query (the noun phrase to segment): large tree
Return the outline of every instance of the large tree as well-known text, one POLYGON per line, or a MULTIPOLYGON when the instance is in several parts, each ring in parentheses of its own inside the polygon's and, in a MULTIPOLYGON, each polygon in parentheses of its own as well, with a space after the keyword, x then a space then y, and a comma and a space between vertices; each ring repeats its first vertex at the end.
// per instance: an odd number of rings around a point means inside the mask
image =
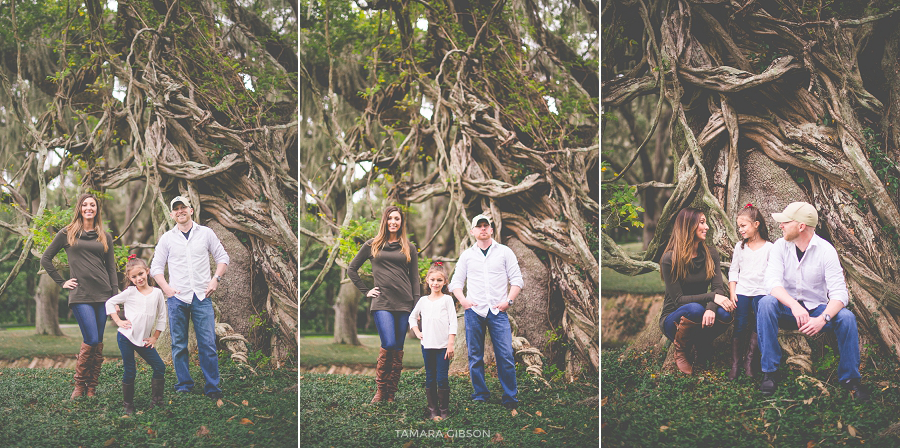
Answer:
MULTIPOLYGON (((35 218, 53 214, 47 203, 48 184, 69 185, 71 197, 80 189, 102 194, 121 189, 123 216, 110 222, 110 230, 133 249, 151 248, 159 236, 173 224, 168 215, 168 199, 179 193, 192 199, 198 222, 216 221, 250 252, 246 277, 230 281, 251 285, 252 296, 220 297, 224 301, 247 301, 242 313, 224 313, 218 317, 238 329, 250 331, 250 312, 265 317, 275 336, 263 331, 254 341, 280 358, 295 352, 297 321, 297 238, 296 3, 266 0, 252 2, 192 0, 118 1, 115 11, 99 0, 31 2, 8 0, 0 8, 1 98, 9 131, 19 146, 5 145, 1 155, 14 161, 13 170, 3 171, 3 201, 17 212, 0 225, 25 240, 19 262, 0 289, 5 288, 29 255, 41 255, 34 245, 35 218)), ((106 218, 121 212, 110 206, 106 218)))
MULTIPOLYGON (((672 189, 647 250, 640 259, 630 258, 604 233, 603 264, 630 275, 654 270, 670 233, 676 212, 690 204, 705 209, 713 230, 708 240, 728 259, 738 238, 733 223, 739 208, 751 201, 768 216, 794 201, 810 201, 820 213, 818 233, 831 241, 839 252, 852 297, 851 304, 864 331, 871 333, 900 358, 900 289, 898 285, 900 242, 897 225, 900 176, 896 162, 900 153, 900 31, 900 8, 895 1, 847 1, 821 2, 786 0, 732 1, 638 0, 606 2, 602 15, 604 40, 602 103, 606 118, 647 94, 660 102, 649 120, 670 131, 671 152, 676 168, 672 185, 666 179, 647 177, 641 181, 672 189), (661 113, 663 101, 668 104, 671 114, 661 113)), ((654 324, 641 335, 635 347, 646 347, 662 340, 658 327, 654 324)), ((604 189, 622 191, 619 171, 604 178, 604 189)), ((627 159, 637 159, 649 146, 636 147, 627 159)), ((603 212, 615 213, 625 205, 612 203, 603 212)))
POLYGON ((545 327, 556 329, 570 372, 599 369, 599 254, 598 243, 599 185, 598 98, 597 5, 589 0, 574 2, 522 0, 413 2, 405 0, 382 0, 365 2, 310 2, 301 16, 301 189, 310 202, 309 211, 323 217, 318 227, 300 232, 330 249, 321 277, 339 255, 339 227, 348 225, 356 207, 372 205, 351 199, 371 188, 384 188, 387 200, 434 212, 425 235, 419 235, 420 249, 430 257, 455 259, 460 249, 471 245, 467 221, 484 210, 492 213, 498 240, 519 239, 519 259, 540 260, 550 272, 543 284, 526 285, 526 291, 551 305, 520 316, 519 331, 531 340, 546 339, 545 327), (526 325, 531 320, 543 322, 539 327, 526 325), (367 176, 357 176, 357 167, 367 171, 367 176), (431 244, 444 244, 438 251, 431 244))

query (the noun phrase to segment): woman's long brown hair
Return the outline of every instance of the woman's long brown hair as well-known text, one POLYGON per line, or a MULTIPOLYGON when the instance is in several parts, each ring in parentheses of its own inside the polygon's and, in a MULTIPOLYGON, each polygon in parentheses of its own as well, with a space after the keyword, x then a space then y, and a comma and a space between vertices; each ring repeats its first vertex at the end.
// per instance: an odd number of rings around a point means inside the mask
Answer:
POLYGON ((712 279, 715 274, 715 267, 709 250, 701 239, 697 237, 697 230, 703 213, 697 209, 688 207, 681 210, 677 216, 672 234, 664 252, 672 252, 672 272, 674 281, 679 281, 687 277, 695 246, 698 253, 705 256, 706 274, 707 280, 712 279))
POLYGON ((408 263, 411 259, 409 241, 407 235, 406 219, 401 209, 396 206, 389 206, 385 208, 382 216, 378 234, 373 240, 371 250, 372 256, 375 257, 388 241, 390 234, 388 227, 388 219, 390 214, 395 211, 401 214, 401 224, 398 237, 401 245, 401 251, 406 257, 408 263))
POLYGON ((93 194, 85 193, 79 196, 75 204, 73 216, 71 223, 66 226, 67 236, 67 242, 69 246, 73 246, 77 244, 77 240, 84 228, 82 212, 82 205, 87 198, 93 198, 97 206, 97 211, 94 218, 94 228, 98 233, 98 239, 103 246, 104 250, 108 252, 109 248, 105 233, 102 226, 101 211, 100 201, 93 194))

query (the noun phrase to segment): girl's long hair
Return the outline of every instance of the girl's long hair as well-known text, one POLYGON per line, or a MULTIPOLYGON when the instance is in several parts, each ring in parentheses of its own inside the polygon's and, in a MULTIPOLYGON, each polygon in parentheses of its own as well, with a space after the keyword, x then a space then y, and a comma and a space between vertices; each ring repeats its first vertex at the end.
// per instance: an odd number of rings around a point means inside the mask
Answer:
MULTIPOLYGON (((745 207, 738 212, 737 217, 747 217, 751 224, 755 221, 760 223, 758 230, 759 236, 765 241, 770 241, 766 221, 761 211, 750 203, 748 203, 745 207)), ((742 239, 741 248, 743 249, 748 241, 748 239, 742 239)))
POLYGON ((672 252, 672 273, 675 281, 679 281, 687 277, 689 273, 689 267, 692 261, 692 253, 695 246, 698 254, 705 257, 706 273, 707 280, 712 279, 715 274, 715 269, 713 260, 709 250, 703 242, 696 235, 701 216, 704 214, 698 209, 688 207, 681 210, 677 216, 672 234, 664 252, 672 252))
POLYGON ((104 251, 108 251, 109 247, 103 227, 102 222, 100 201, 93 194, 85 193, 78 197, 74 207, 74 211, 72 221, 66 226, 67 238, 67 242, 70 247, 75 245, 80 235, 84 228, 82 212, 82 205, 87 198, 93 198, 97 206, 97 211, 94 218, 94 228, 98 234, 98 239, 103 246, 104 251))
POLYGON ((427 283, 429 276, 434 272, 438 272, 443 276, 444 280, 444 284, 441 291, 442 294, 449 295, 450 293, 448 287, 449 280, 447 274, 446 270, 442 262, 434 262, 430 267, 425 276, 426 290, 429 291, 429 296, 431 292, 430 288, 427 283))
POLYGON ((138 258, 134 255, 130 255, 128 260, 126 264, 124 269, 126 285, 125 284, 126 288, 133 285, 130 278, 129 274, 131 270, 136 267, 141 267, 148 271, 147 280, 147 285, 152 286, 152 278, 149 274, 149 267, 144 259, 138 258))
POLYGON ((387 206, 384 210, 377 236, 373 240, 371 250, 372 257, 377 256, 378 252, 382 250, 389 238, 390 232, 388 229, 388 220, 390 213, 397 211, 401 217, 401 223, 399 233, 399 240, 401 247, 401 251, 406 257, 408 263, 411 259, 409 241, 407 235, 407 229, 405 216, 400 208, 396 206, 387 206))

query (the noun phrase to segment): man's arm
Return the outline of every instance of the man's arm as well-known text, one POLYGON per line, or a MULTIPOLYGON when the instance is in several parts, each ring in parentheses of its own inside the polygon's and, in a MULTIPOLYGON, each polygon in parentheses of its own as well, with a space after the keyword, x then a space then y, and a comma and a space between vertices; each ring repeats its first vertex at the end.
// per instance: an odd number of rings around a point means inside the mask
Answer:
POLYGON ((165 233, 164 233, 154 250, 154 256, 151 262, 150 270, 150 274, 154 279, 159 287, 163 292, 166 298, 174 296, 181 291, 175 290, 169 285, 164 276, 164 272, 168 257, 169 247, 165 233))
POLYGON ((459 258, 455 267, 453 275, 449 284, 448 288, 464 309, 470 309, 474 304, 468 300, 463 294, 463 287, 465 284, 467 276, 467 251, 463 251, 459 258))

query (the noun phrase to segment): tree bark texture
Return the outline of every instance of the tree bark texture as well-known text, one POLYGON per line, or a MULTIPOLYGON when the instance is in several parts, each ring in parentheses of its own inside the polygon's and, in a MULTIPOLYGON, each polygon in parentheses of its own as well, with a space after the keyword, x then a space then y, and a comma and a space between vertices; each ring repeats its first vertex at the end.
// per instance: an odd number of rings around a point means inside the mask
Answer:
POLYGON ((35 330, 36 334, 50 335, 55 336, 64 336, 59 324, 59 300, 60 288, 52 278, 46 274, 41 274, 40 278, 35 296, 36 307, 35 320, 35 330))
POLYGON ((357 318, 360 295, 359 291, 352 282, 348 280, 342 282, 338 293, 335 298, 333 308, 335 312, 334 343, 339 344, 361 345, 357 333, 357 318))
MULTIPOLYGON (((608 63, 617 65, 603 81, 601 101, 605 110, 611 110, 636 97, 653 93, 659 85, 672 109, 672 153, 676 167, 674 189, 659 218, 654 236, 642 257, 635 259, 616 249, 614 241, 604 236, 603 265, 633 275, 654 270, 670 235, 676 213, 687 205, 703 208, 712 228, 706 241, 717 249, 727 263, 738 237, 734 223, 737 210, 750 201, 764 213, 773 239, 781 235, 770 215, 794 201, 811 202, 819 212, 818 234, 829 240, 838 250, 851 296, 851 309, 860 320, 861 333, 870 330, 883 347, 900 359, 900 329, 896 317, 900 311, 899 265, 900 243, 895 222, 898 215, 897 120, 894 105, 900 86, 895 80, 899 14, 897 7, 869 17, 861 5, 842 17, 814 20, 797 13, 796 2, 693 2, 681 0, 617 2, 601 18, 607 26, 620 23, 643 24, 642 29, 629 31, 642 41, 640 53, 628 57, 647 61, 630 65, 621 49, 613 51, 608 63)), ((664 340, 655 326, 639 336, 634 348, 645 348, 664 340)))

